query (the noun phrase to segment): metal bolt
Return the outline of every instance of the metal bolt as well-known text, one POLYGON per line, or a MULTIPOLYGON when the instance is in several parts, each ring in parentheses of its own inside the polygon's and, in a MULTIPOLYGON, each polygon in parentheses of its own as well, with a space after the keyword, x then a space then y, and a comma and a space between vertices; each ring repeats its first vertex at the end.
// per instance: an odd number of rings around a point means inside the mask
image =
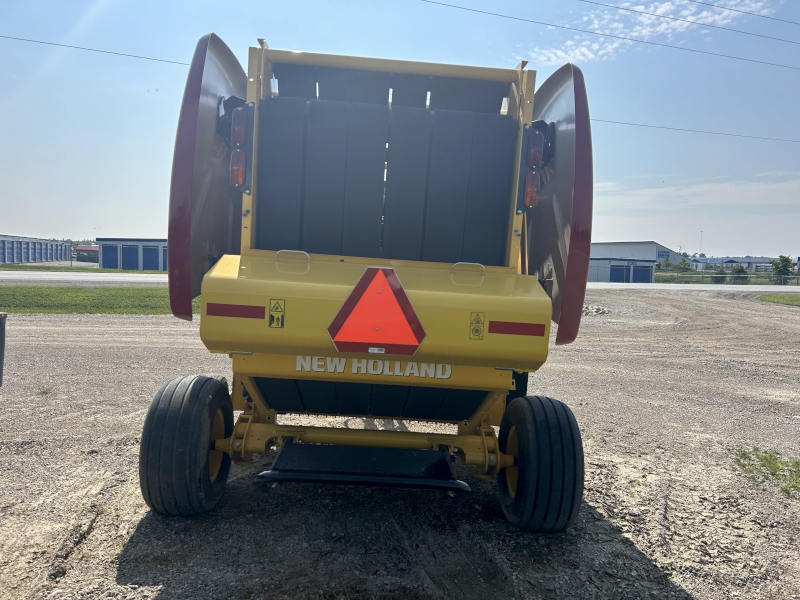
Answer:
POLYGON ((240 441, 236 441, 238 442, 234 442, 236 443, 234 444, 236 448, 240 448, 241 447, 241 443, 240 441))
POLYGON ((529 129, 530 127, 530 125, 529 124, 525 124, 524 127, 525 129, 529 129))
POLYGON ((377 327, 376 326, 375 331, 379 331, 379 328, 377 327))
POLYGON ((489 462, 495 462, 495 457, 492 455, 490 455, 489 458, 489 462))
POLYGON ((518 210, 517 212, 518 216, 520 213, 521 215, 523 211, 522 210, 518 210))

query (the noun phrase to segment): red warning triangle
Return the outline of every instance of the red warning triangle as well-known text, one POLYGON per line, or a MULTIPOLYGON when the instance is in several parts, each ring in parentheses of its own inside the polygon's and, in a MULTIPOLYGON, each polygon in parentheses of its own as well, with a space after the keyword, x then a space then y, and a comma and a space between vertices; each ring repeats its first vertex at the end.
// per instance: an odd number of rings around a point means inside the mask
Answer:
POLYGON ((368 267, 329 327, 328 332, 338 352, 348 352, 405 355, 413 355, 425 337, 425 333, 419 320, 410 303, 394 270, 389 268, 368 267))

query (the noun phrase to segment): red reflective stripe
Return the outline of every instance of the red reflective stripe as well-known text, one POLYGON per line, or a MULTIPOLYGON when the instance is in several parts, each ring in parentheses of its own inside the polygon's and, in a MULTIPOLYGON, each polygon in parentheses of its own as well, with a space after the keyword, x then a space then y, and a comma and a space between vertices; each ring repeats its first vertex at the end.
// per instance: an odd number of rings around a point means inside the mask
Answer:
POLYGON ((488 328, 488 333, 535 336, 545 336, 545 324, 498 321, 489 321, 488 328))
POLYGON ((212 316, 233 317, 244 318, 265 319, 265 306, 260 306, 213 303, 208 303, 206 307, 206 316, 212 316))

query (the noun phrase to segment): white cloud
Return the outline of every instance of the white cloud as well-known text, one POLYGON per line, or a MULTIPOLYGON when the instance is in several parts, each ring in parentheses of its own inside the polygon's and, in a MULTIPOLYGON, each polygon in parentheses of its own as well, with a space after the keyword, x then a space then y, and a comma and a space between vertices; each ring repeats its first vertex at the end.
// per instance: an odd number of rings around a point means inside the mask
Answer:
POLYGON ((775 210, 779 207, 790 212, 797 212, 800 208, 800 178, 781 181, 756 181, 750 180, 740 181, 712 182, 681 186, 670 186, 619 192, 613 183, 602 183, 595 186, 594 208, 596 213, 612 213, 618 211, 657 211, 662 214, 690 210, 696 210, 701 207, 716 210, 722 208, 727 210, 768 206, 775 210))
MULTIPOLYGON (((603 7, 598 7, 590 10, 579 22, 568 24, 574 27, 603 33, 642 40, 676 44, 677 36, 693 29, 699 32, 708 32, 714 29, 704 29, 690 23, 661 18, 655 16, 603 7)), ((566 62, 607 60, 634 43, 630 41, 579 33, 559 47, 536 47, 529 55, 537 64, 558 66, 566 62)), ((727 26, 746 16, 741 13, 711 8, 684 0, 669 0, 644 3, 622 2, 618 6, 640 11, 718 26, 727 26)), ((768 0, 717 0, 727 7, 758 14, 770 14, 772 10, 768 0)))

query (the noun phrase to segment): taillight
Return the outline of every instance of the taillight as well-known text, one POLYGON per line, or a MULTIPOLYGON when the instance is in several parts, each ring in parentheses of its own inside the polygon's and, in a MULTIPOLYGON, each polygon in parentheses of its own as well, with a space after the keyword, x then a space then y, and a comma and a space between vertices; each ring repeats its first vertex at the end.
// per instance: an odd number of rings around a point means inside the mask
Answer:
POLYGON ((527 163, 528 168, 538 170, 541 165, 544 151, 544 136, 542 132, 534 129, 530 134, 528 140, 527 163))
POLYGON ((246 176, 246 155, 243 150, 236 148, 232 150, 230 160, 230 184, 239 188, 245 184, 246 176))
POLYGON ((244 107, 237 107, 233 112, 231 118, 231 143, 236 146, 243 146, 246 141, 246 134, 247 114, 244 107))
POLYGON ((538 203, 540 186, 540 177, 539 173, 533 172, 529 172, 525 178, 524 198, 523 200, 525 208, 530 209, 535 208, 538 203))

